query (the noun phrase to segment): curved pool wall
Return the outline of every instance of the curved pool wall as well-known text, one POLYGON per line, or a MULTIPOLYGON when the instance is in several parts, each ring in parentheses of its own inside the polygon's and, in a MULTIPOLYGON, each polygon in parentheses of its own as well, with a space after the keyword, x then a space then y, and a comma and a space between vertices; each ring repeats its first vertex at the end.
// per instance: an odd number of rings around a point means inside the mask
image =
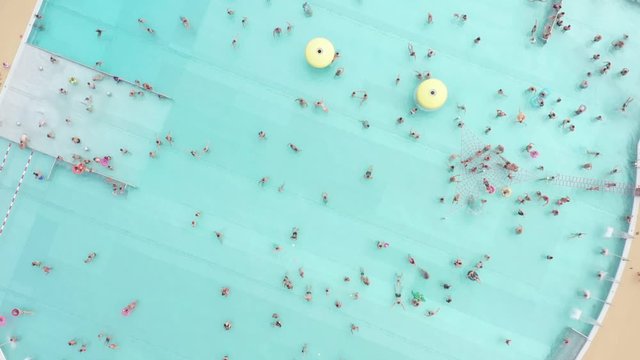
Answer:
MULTIPOLYGON (((480 134, 487 124, 494 128, 486 142, 505 144, 510 156, 532 169, 544 162, 547 172, 603 178, 614 165, 624 169, 614 180, 631 183, 637 130, 631 120, 638 112, 616 113, 620 98, 633 94, 635 73, 622 80, 605 79, 585 91, 577 91, 579 60, 558 63, 557 53, 573 59, 589 58, 588 40, 597 30, 579 21, 597 12, 608 26, 606 37, 617 37, 636 9, 566 6, 576 28, 567 34, 557 34, 545 48, 527 46, 524 34, 487 23, 490 14, 468 2, 434 5, 436 20, 464 10, 473 20, 459 28, 446 21, 434 30, 435 59, 405 62, 407 39, 424 51, 417 32, 396 24, 412 13, 380 3, 366 5, 314 2, 314 18, 304 19, 298 6, 273 3, 256 7, 233 3, 237 16, 228 25, 224 5, 155 3, 134 5, 120 2, 104 5, 49 0, 45 5, 46 32, 32 34, 31 43, 90 66, 99 52, 109 71, 130 79, 143 79, 175 97, 176 111, 167 118, 165 129, 181 140, 154 162, 149 159, 146 177, 126 199, 114 198, 93 179, 73 177, 68 171, 55 171, 51 181, 26 183, 3 242, 2 312, 16 305, 37 310, 37 316, 13 319, 1 334, 21 334, 21 343, 8 356, 38 355, 81 356, 64 344, 72 337, 83 337, 100 356, 112 358, 198 358, 230 352, 238 357, 271 358, 297 354, 302 343, 309 343, 313 357, 377 358, 387 357, 453 359, 543 359, 567 325, 587 334, 592 327, 567 318, 571 308, 580 307, 586 316, 599 317, 601 305, 579 299, 579 290, 589 288, 595 297, 605 298, 611 287, 596 280, 595 271, 615 272, 619 262, 597 255, 603 243, 618 254, 624 246, 600 236, 608 225, 624 229, 623 216, 631 212, 629 197, 583 192, 531 183, 513 184, 516 195, 539 189, 555 198, 568 195, 573 199, 556 221, 539 205, 528 205, 524 220, 511 215, 518 208, 510 201, 493 197, 479 215, 437 203, 437 197, 456 193, 446 181, 447 154, 458 151, 460 135, 454 123, 456 102, 467 105, 466 128, 480 134), (445 79, 456 96, 436 116, 423 114, 407 121, 424 135, 418 143, 407 140, 408 126, 397 128, 393 121, 411 107, 412 72, 416 66, 445 79), (337 80, 305 69, 297 47, 318 31, 329 33, 343 52, 345 78, 337 80), (564 134, 545 118, 546 110, 529 109, 529 97, 518 93, 534 83, 565 99, 555 111, 567 114, 582 102, 590 107, 576 134, 564 134), (411 288, 425 292, 428 301, 420 311, 391 309, 394 272, 405 273, 405 298, 411 288), (493 254, 482 275, 483 285, 471 284, 449 264, 458 256, 470 265, 486 253, 493 254), (521 46, 508 61, 460 44, 471 40, 481 31, 485 47, 499 51, 491 36, 521 46), (298 94, 311 98, 320 92, 331 107, 330 116, 300 111, 290 104, 298 94), (157 21, 157 32, 179 37, 168 41, 132 36, 139 15, 157 21), (526 128, 492 119, 496 105, 513 114, 519 106, 530 115, 526 128), (369 288, 339 285, 342 276, 350 273, 356 283, 358 267, 364 265, 374 284, 369 288), (282 291, 279 282, 285 270, 292 275, 304 264, 308 281, 296 278, 296 295, 282 291), (285 17, 297 25, 291 37, 271 41, 272 26, 285 17), (113 332, 122 348, 110 353, 90 337, 101 331, 113 332), (198 36, 187 38, 170 22, 183 13, 191 18, 198 36), (578 169, 588 148, 604 152, 591 174, 578 169), (210 141, 215 152, 197 162, 187 154, 190 146, 210 141), (433 276, 423 283, 404 259, 410 252, 433 276), (362 291, 363 301, 336 311, 331 304, 335 297, 346 301, 351 291, 362 291), (136 317, 124 320, 117 313, 134 296, 142 301, 136 317), (55 272, 46 279, 28 264, 35 259, 54 262, 55 272), (372 98, 363 108, 352 103, 348 93, 366 87, 372 98), (239 57, 227 47, 237 31, 250 45, 239 57), (278 311, 285 318, 284 338, 268 325, 271 312, 278 311), (543 155, 535 162, 526 159, 519 149, 533 141, 543 155), (95 45, 93 28, 100 26, 115 34, 106 44, 95 45), (300 244, 292 249, 286 240, 292 225, 303 229, 300 244), (318 300, 311 305, 303 302, 300 288, 312 283, 318 300), (90 270, 76 264, 90 249, 100 253, 90 270), (356 181, 369 164, 375 164, 375 181, 365 185, 356 181), (452 282, 454 303, 445 305, 441 281, 452 282), (231 283, 236 298, 221 301, 216 290, 231 283), (305 150, 296 158, 281 150, 293 140, 305 150), (261 129, 269 131, 268 147, 249 141, 261 129), (211 242, 211 229, 225 229, 224 247, 211 242), (194 210, 209 214, 194 231, 189 224, 194 210), (249 14, 251 30, 241 34, 238 14, 249 14), (275 257, 269 251, 272 242, 287 244, 286 252, 275 257), (256 186, 257 179, 270 173, 274 183, 264 190, 256 186), (499 106, 492 94, 500 86, 510 94, 499 106), (387 58, 377 58, 373 42, 381 49, 399 49, 387 58), (379 238, 392 242, 384 254, 374 248, 379 238), (424 307, 442 309, 437 317, 424 319, 424 307), (330 189, 330 206, 322 206, 318 194, 330 189), (526 226, 525 236, 515 237, 512 230, 519 222, 526 226), (349 322, 359 323, 361 332, 348 338, 349 322), (235 330, 224 334, 221 324, 231 317, 235 330), (364 133, 357 120, 367 117, 373 126, 364 133), (606 125, 589 121, 596 112, 605 115, 606 125), (579 240, 565 238, 577 230, 591 235, 579 240), (404 76, 398 90, 391 84, 399 71, 404 76), (334 296, 324 300, 323 287, 331 285, 334 296), (274 188, 286 180, 286 191, 280 195, 274 188), (557 257, 551 264, 542 259, 550 251, 557 257), (253 50, 273 57, 250 56, 253 50), (502 343, 506 337, 513 339, 511 348, 502 343), (378 59, 375 67, 361 59, 378 59), (268 72, 255 67, 257 58, 268 72), (478 87, 468 86, 471 75, 478 87), (437 39, 455 39, 451 45, 437 39), (256 347, 246 347, 249 337, 256 347)), ((0 192, 8 200, 28 153, 16 152, 9 159, 0 192)), ((535 4, 501 4, 505 9, 543 20, 546 10, 535 4)), ((635 54, 632 48, 610 55, 622 64, 635 54)), ((52 159, 35 154, 33 168, 46 167, 52 159)))
MULTIPOLYGON (((616 292, 619 288, 623 273, 625 268, 626 262, 620 261, 614 277, 614 280, 605 301, 609 304, 604 304, 597 318, 597 322, 602 324, 611 305, 615 297, 616 292)), ((638 219, 638 212, 640 209, 640 197, 636 195, 634 198, 632 207, 633 211, 632 216, 627 232, 628 236, 636 236, 637 231, 636 227, 638 219)), ((594 340, 601 326, 594 326, 589 333, 586 346, 583 347, 576 358, 578 360, 582 359, 586 354, 592 341, 594 340)), ((624 240, 624 247, 621 255, 627 259, 634 239, 630 238, 624 240)), ((636 188, 640 190, 640 168, 636 168, 636 188)), ((640 159, 640 141, 637 146, 637 159, 640 159)))

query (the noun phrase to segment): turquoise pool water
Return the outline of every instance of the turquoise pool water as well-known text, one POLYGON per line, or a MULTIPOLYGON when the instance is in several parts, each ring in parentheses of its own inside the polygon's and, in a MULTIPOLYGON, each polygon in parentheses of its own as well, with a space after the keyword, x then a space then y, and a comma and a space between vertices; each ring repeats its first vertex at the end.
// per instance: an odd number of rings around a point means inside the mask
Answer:
MULTIPOLYGON (((42 9, 44 30, 31 33, 29 43, 91 67, 101 60, 103 70, 131 81, 138 79, 173 98, 165 119, 151 119, 176 138, 174 146, 162 145, 155 160, 134 152, 139 165, 138 188, 115 198, 97 177, 76 177, 68 169, 56 168, 49 182, 27 177, 0 242, 0 313, 7 316, 13 306, 35 311, 36 315, 10 318, 0 335, 21 338, 16 349, 5 348, 7 358, 190 359, 278 359, 546 359, 568 326, 586 334, 591 326, 568 318, 572 308, 582 309, 586 317, 597 317, 602 303, 580 298, 581 289, 589 289, 595 298, 605 298, 611 283, 597 280, 596 271, 615 272, 618 258, 599 255, 601 246, 620 254, 623 243, 603 238, 605 226, 626 229, 625 216, 631 212, 631 197, 562 187, 536 181, 513 183, 513 198, 479 194, 489 201, 477 212, 450 203, 457 187, 449 182, 449 154, 461 152, 461 141, 474 133, 482 142, 505 145, 505 156, 538 177, 562 174, 633 183, 638 110, 634 102, 624 114, 617 109, 638 89, 637 5, 624 1, 567 3, 565 21, 574 28, 566 33, 556 30, 548 45, 530 44, 528 32, 536 19, 542 25, 549 12, 549 3, 505 1, 471 2, 313 1, 313 17, 305 18, 299 1, 212 2, 47 0, 42 9), (413 71, 428 71, 448 84, 450 99, 439 112, 408 115, 417 81, 413 71), (330 37, 343 56, 327 71, 310 70, 302 55, 307 40, 319 35, 330 37), (532 85, 551 93, 544 109, 533 106, 526 89, 532 85), (294 100, 302 95, 310 102, 324 98, 330 113, 299 108, 294 100), (492 257, 479 272, 482 284, 469 282, 465 275, 486 253, 492 257), (403 273, 404 309, 393 305, 396 273, 403 273), (540 190, 554 201, 568 195, 570 204, 544 207, 533 195, 540 190), (103 331, 111 335, 119 350, 107 349, 96 336, 103 331), (609 45, 625 33, 630 35, 628 46, 617 52, 609 45), (357 89, 366 89, 370 99, 362 106, 349 95, 357 89), (408 301, 413 290, 423 293, 426 301, 416 309, 408 301), (432 276, 426 281, 407 260, 408 253, 432 276), (139 306, 129 318, 120 315, 121 308, 136 298, 139 306), (273 28, 293 23, 293 32, 274 38, 273 28), (194 159, 188 152, 210 143, 211 152, 194 159), (66 343, 72 338, 89 345, 86 355, 66 343), (521 149, 531 142, 541 154, 535 161, 521 149), (54 268, 48 276, 30 264, 36 259, 54 268), (597 72, 606 59, 614 63, 611 73, 601 77, 597 72), (570 133, 559 125, 568 115, 578 129, 570 133), (149 35, 135 20, 142 16, 157 33, 149 35), (578 88, 587 71, 594 71, 589 89, 578 88), (520 206, 514 199, 528 192, 535 200, 520 206), (368 287, 358 281, 361 266, 372 282, 368 287), (295 282, 293 291, 281 286, 285 273, 295 282), (525 126, 514 121, 519 109, 528 115, 525 126), (279 313, 283 328, 273 328, 271 314, 279 313), (192 28, 185 32, 178 16, 189 17, 192 28), (466 13, 470 19, 462 25, 451 14, 466 13), (369 165, 374 167, 374 180, 361 177, 369 165), (414 44, 418 59, 408 57, 407 43, 414 44), (589 109, 579 117, 571 114, 582 103, 589 109), (303 298, 305 287, 312 286, 314 301, 303 298), (82 262, 90 251, 98 253, 91 265, 82 262), (203 212, 195 229, 190 225, 196 211, 203 212), (289 240, 293 227, 300 228, 298 241, 289 240), (412 128, 423 135, 416 141, 407 134, 412 128), (221 287, 231 287, 230 297, 219 296, 221 287), (602 43, 590 43, 596 32, 604 36, 602 43), (625 66, 632 70, 625 78, 616 74, 625 66), (495 109, 502 109, 510 116, 496 119, 495 109), (376 249, 377 241, 389 242, 389 249, 376 249), (303 150, 294 154, 286 144, 294 143, 303 150), (346 70, 341 78, 332 76, 338 66, 346 70), (426 25, 426 12, 434 14, 434 24, 426 25), (546 117, 551 108, 559 115, 555 121, 546 117), (582 239, 569 239, 574 232, 586 232, 582 239), (589 60, 595 51, 603 55, 599 62, 589 60), (458 115, 465 121, 463 132, 456 125, 458 115), (452 265, 457 257, 465 263, 459 270, 452 265), (587 155, 586 150, 602 152, 597 159, 587 155), (271 179, 264 187, 257 183, 264 175, 271 179), (438 53, 433 58, 424 57, 430 47, 438 53), (439 309, 437 316, 425 317, 425 311, 439 309), (591 172, 580 168, 586 162, 594 163, 591 172), (513 231, 518 224, 526 229, 521 236, 513 231), (232 320, 233 328, 225 332, 223 322, 232 320), (267 140, 258 140, 258 131, 266 131, 267 140), (329 193, 329 203, 323 204, 321 193, 329 193), (225 232, 222 244, 213 231, 225 232), (496 96, 497 88, 505 89, 506 97, 496 96), (94 29, 105 30, 99 40, 94 29), (360 326, 352 335, 351 324, 360 326)), ((29 153, 13 149, 0 176, 0 199, 7 207, 29 153)), ((50 168, 53 159, 36 153, 30 170, 50 168)), ((154 136, 147 136, 148 151, 155 149, 154 136)))

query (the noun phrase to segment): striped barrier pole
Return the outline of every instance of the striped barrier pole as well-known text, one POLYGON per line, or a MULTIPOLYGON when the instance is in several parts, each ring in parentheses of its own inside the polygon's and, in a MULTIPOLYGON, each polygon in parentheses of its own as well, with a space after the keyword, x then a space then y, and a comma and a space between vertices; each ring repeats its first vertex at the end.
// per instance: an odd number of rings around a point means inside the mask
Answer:
POLYGON ((0 165, 0 172, 3 170, 6 164, 7 159, 11 148, 12 146, 12 144, 11 141, 8 145, 7 149, 4 156, 2 163, 0 165))
POLYGON ((1 226, 0 227, 0 237, 3 232, 13 207, 22 184, 27 171, 32 159, 34 152, 32 151, 29 156, 22 173, 15 191, 1 226))

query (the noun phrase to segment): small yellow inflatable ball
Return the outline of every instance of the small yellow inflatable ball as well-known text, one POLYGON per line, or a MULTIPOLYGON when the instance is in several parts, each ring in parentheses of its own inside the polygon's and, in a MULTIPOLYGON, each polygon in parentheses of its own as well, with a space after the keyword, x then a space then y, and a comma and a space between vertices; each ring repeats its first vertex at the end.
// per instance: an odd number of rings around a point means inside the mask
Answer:
POLYGON ((448 91, 446 85, 441 81, 437 79, 429 79, 422 82, 417 88, 415 94, 415 100, 418 106, 424 110, 430 111, 438 109, 444 105, 448 96, 448 91))
POLYGON ((333 62, 335 54, 335 49, 332 43, 328 39, 319 37, 313 39, 309 41, 306 47, 305 54, 306 59, 309 64, 310 65, 315 68, 326 68, 333 62))

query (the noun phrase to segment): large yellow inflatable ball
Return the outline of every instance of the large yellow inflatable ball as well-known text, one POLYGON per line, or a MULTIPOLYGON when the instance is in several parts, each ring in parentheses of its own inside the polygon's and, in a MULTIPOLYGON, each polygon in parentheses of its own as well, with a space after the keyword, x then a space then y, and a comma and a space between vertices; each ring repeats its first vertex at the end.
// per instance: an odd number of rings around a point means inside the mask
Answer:
POLYGON ((326 68, 333 62, 335 54, 335 49, 332 43, 328 39, 319 37, 313 39, 309 41, 306 47, 305 54, 306 59, 309 64, 310 65, 315 68, 326 68))
POLYGON ((448 91, 446 85, 441 81, 437 79, 428 79, 419 84, 415 93, 415 100, 418 106, 424 110, 431 111, 441 108, 445 103, 448 97, 448 91))

